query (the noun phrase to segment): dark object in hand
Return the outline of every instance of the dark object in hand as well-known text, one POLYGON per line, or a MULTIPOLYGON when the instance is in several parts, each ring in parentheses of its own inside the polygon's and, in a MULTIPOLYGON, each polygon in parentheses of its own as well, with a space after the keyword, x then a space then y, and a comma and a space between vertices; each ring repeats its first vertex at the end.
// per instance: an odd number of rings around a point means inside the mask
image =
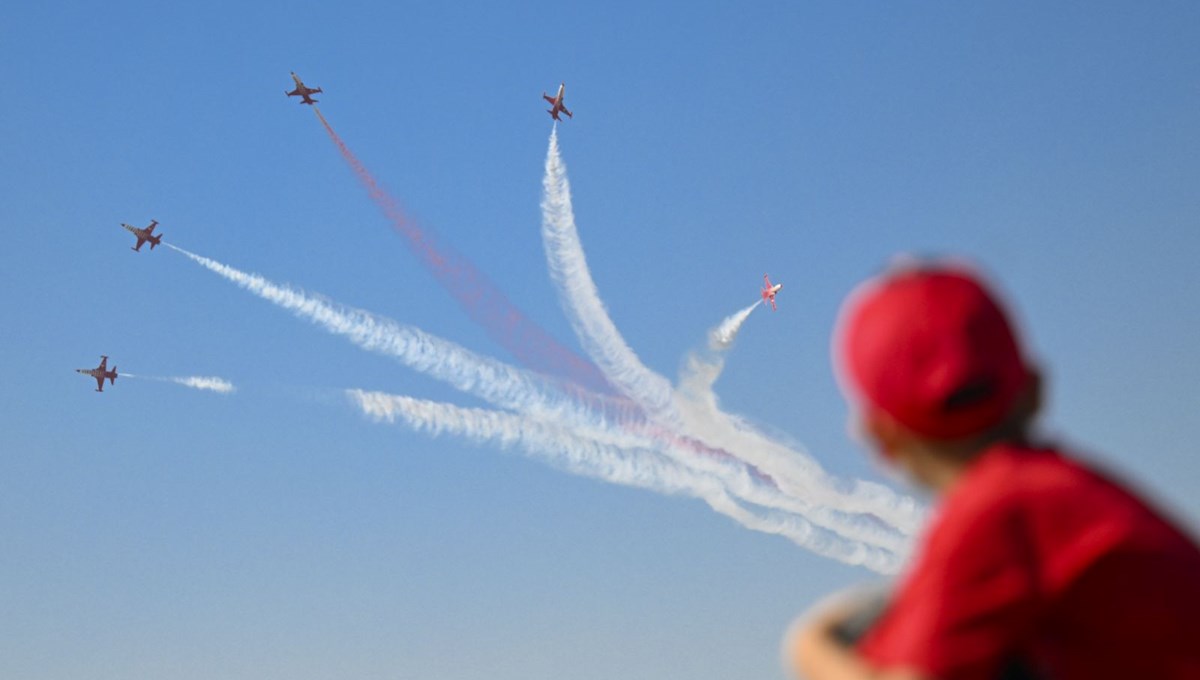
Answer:
MULTIPOLYGON (((889 601, 886 592, 879 592, 865 595, 861 598, 855 611, 834 629, 835 639, 848 646, 856 644, 887 609, 889 601)), ((1050 680, 1048 677, 1031 671, 1026 663, 1022 659, 1010 658, 1003 665, 995 680, 1050 680)))

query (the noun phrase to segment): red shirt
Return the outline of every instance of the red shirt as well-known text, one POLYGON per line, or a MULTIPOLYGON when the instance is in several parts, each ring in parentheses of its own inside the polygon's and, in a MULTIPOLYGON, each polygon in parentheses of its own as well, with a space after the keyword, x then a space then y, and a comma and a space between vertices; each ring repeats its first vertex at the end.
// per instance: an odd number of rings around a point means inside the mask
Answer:
POLYGON ((1005 661, 1015 658, 1050 680, 1139 678, 1169 680, 1200 679, 1200 551, 1190 539, 1123 488, 1055 452, 999 445, 982 454, 948 493, 924 543, 890 607, 857 646, 861 654, 877 668, 909 667, 943 680, 995 679, 1005 661))

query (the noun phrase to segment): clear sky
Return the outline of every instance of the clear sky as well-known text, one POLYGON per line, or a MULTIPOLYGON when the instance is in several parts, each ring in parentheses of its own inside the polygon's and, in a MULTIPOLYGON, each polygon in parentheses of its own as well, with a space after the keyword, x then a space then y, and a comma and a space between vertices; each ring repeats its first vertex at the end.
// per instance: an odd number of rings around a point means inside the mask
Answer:
POLYGON ((564 80, 573 117, 558 127, 582 243, 611 317, 646 365, 670 377, 716 322, 755 300, 763 271, 785 284, 776 314, 759 308, 746 323, 716 387, 725 408, 803 445, 829 470, 843 477, 881 478, 845 433, 846 411, 829 365, 829 339, 839 301, 898 252, 965 255, 986 268, 1014 303, 1028 342, 1049 373, 1047 431, 1135 480, 1194 530, 1200 529, 1200 236, 1200 7, 1194 3, 620 2, 596 3, 191 3, 11 3, 0 12, 4 102, 0 146, 4 247, 0 251, 0 351, 6 360, 0 414, 0 676, 26 678, 329 678, 547 679, 780 678, 777 643, 790 618, 832 589, 876 578, 870 572, 818 557, 777 536, 748 531, 698 501, 576 477, 513 452, 369 421, 339 394, 343 388, 373 389, 478 407, 480 401, 317 329, 163 248, 135 253, 121 224, 158 221, 168 243, 389 317, 508 361, 392 230, 307 108, 283 96, 292 70, 321 88, 321 112, 416 222, 483 271, 531 319, 571 348, 579 348, 550 281, 540 236, 542 173, 551 123, 539 95, 564 80), (103 352, 124 373, 164 376, 221 376, 239 387, 227 396, 154 380, 120 379, 102 394, 71 369, 94 367, 103 352))

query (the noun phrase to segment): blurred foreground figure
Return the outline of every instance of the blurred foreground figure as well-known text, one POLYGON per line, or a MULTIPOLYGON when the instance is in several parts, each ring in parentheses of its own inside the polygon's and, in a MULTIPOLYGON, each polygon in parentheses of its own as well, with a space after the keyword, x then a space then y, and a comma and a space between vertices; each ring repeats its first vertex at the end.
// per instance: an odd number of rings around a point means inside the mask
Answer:
POLYGON ((844 305, 835 342, 836 364, 864 437, 878 455, 939 497, 938 510, 905 576, 887 599, 866 603, 848 598, 818 606, 794 624, 784 643, 785 664, 807 680, 1041 678, 1047 680, 1200 679, 1200 552, 1192 540, 1128 490, 1051 446, 1031 442, 1031 427, 1040 406, 1040 380, 999 303, 970 270, 956 265, 928 265, 891 272, 862 286, 844 305))

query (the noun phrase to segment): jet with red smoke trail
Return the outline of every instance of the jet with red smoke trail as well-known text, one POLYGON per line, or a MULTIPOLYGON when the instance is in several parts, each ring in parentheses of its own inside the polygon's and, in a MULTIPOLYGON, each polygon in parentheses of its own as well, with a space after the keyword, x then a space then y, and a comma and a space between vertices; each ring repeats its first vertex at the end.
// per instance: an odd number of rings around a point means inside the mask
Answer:
POLYGON ((98 386, 96 392, 103 392, 103 382, 106 378, 110 380, 110 384, 115 385, 115 380, 118 376, 117 369, 115 365, 111 371, 108 371, 106 365, 108 357, 105 355, 101 355, 102 359, 98 367, 94 369, 75 369, 76 372, 90 376, 96 379, 98 386))
POLYGON ((551 104, 552 108, 547 111, 555 121, 560 121, 559 112, 564 113, 569 117, 573 118, 573 114, 564 107, 564 97, 565 83, 561 83, 556 95, 552 98, 543 91, 543 98, 551 104))
POLYGON ((296 88, 290 92, 284 92, 288 96, 298 96, 302 97, 301 104, 314 105, 318 100, 312 99, 311 95, 317 93, 322 93, 323 91, 320 87, 314 88, 310 88, 304 85, 300 78, 292 71, 291 76, 295 82, 296 88))
POLYGON ((761 295, 764 302, 769 302, 773 311, 776 311, 776 305, 775 298, 777 294, 782 288, 784 284, 778 284, 772 285, 767 274, 764 274, 764 286, 761 292, 761 295))
POLYGON ((346 162, 397 233, 404 237, 410 249, 452 295, 471 318, 485 328, 496 341, 529 367, 544 373, 566 377, 579 385, 611 395, 612 387, 593 364, 561 344, 518 309, 497 286, 490 281, 467 259, 449 249, 436 244, 432 234, 422 228, 403 211, 398 203, 380 184, 340 137, 318 107, 313 106, 313 111, 346 162))
POLYGON ((150 225, 145 228, 140 228, 134 227, 128 224, 122 223, 122 227, 129 231, 137 237, 137 243, 135 247, 131 247, 132 250, 139 251, 141 246, 148 241, 152 250, 161 243, 162 234, 157 235, 153 235, 153 231, 158 224, 156 220, 152 220, 150 225))

